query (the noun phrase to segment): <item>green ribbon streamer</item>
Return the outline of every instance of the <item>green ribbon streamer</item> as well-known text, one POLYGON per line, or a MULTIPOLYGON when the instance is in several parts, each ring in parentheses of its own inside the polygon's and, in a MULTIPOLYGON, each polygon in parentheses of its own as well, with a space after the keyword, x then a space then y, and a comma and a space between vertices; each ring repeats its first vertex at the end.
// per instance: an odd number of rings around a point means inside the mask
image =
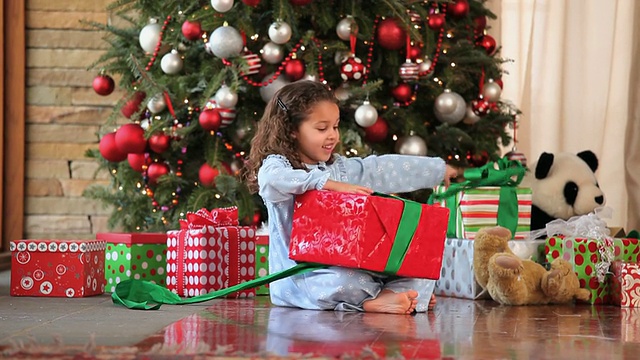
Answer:
MULTIPOLYGON (((160 285, 147 281, 132 279, 125 280, 117 284, 115 290, 112 294, 112 300, 114 304, 123 306, 130 309, 147 310, 157 310, 164 304, 174 305, 199 303, 226 296, 232 293, 256 287, 291 276, 329 267, 328 265, 309 263, 300 263, 292 268, 245 282, 223 289, 202 295, 184 299, 160 285)), ((396 274, 402 264, 418 225, 422 209, 422 204, 390 195, 378 193, 372 195, 383 197, 392 198, 403 201, 404 205, 403 211, 390 253, 384 270, 385 274, 396 274)))
POLYGON ((457 211, 457 205, 455 199, 456 194, 462 191, 483 186, 496 186, 500 187, 500 195, 497 218, 497 224, 508 229, 515 235, 518 223, 518 205, 516 188, 521 182, 526 172, 525 168, 518 160, 509 160, 506 158, 502 158, 495 162, 490 162, 481 167, 466 169, 464 173, 465 181, 451 184, 446 191, 439 193, 433 193, 428 200, 429 205, 444 200, 447 206, 450 210, 450 216, 447 234, 450 237, 456 237, 456 230, 455 219, 457 211))

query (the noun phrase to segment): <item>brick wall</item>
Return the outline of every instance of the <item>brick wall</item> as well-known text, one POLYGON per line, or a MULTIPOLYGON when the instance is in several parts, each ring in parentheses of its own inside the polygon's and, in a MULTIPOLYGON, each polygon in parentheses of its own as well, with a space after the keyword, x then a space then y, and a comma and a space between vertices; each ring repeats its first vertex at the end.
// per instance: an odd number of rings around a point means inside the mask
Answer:
POLYGON ((108 183, 108 175, 104 173, 95 174, 97 163, 83 156, 87 148, 97 147, 98 142, 95 133, 111 112, 111 107, 122 94, 117 90, 107 98, 96 94, 90 87, 96 71, 87 71, 87 67, 101 55, 107 45, 102 39, 103 33, 92 30, 79 22, 83 19, 106 23, 109 17, 105 7, 113 0, 26 0, 27 70, 26 123, 25 235, 29 238, 92 238, 96 232, 105 231, 108 212, 100 203, 82 197, 82 191, 91 183, 108 183))

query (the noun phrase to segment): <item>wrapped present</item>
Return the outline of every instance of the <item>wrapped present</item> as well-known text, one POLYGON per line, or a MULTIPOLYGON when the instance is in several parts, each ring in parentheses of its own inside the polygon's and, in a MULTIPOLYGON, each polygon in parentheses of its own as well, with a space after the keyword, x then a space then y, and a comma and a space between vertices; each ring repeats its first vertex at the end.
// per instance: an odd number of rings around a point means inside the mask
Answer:
POLYGON ((113 292, 116 286, 120 281, 131 278, 136 279, 144 279, 160 285, 164 285, 166 280, 166 263, 167 233, 97 233, 96 239, 106 241, 105 259, 105 275, 107 283, 107 292, 113 292))
POLYGON ((10 249, 12 253, 11 283, 10 294, 14 296, 78 297, 82 297, 103 294, 105 289, 104 263, 105 257, 105 242, 93 240, 19 240, 10 242, 10 249))
POLYGON ((449 211, 445 208, 427 205, 382 195, 366 195, 314 190, 297 197, 295 201, 289 257, 299 262, 315 263, 361 269, 407 277, 437 279, 439 276, 449 211))
MULTIPOLYGON (((269 251, 269 238, 268 234, 257 234, 256 237, 256 255, 255 262, 256 268, 255 270, 256 278, 261 278, 267 276, 269 273, 268 255, 269 251)), ((265 284, 255 288, 256 295, 269 295, 269 284, 265 284)))
POLYGON ((532 192, 530 188, 518 187, 526 171, 520 162, 503 158, 494 163, 489 163, 482 167, 467 169, 464 173, 465 182, 451 184, 448 188, 443 186, 436 187, 428 203, 437 203, 450 209, 451 214, 447 233, 447 237, 454 238, 474 239, 477 232, 483 227, 500 225, 510 230, 513 235, 514 239, 525 239, 530 231, 531 209, 531 198, 532 192))
MULTIPOLYGON (((209 210, 201 209, 194 213, 187 213, 187 220, 181 220, 181 229, 167 232, 167 289, 174 293, 184 297, 191 297, 226 288, 255 278, 255 227, 238 226, 237 207, 209 210)), ((247 289, 228 296, 231 297, 246 297, 255 295, 255 289, 247 289)))
POLYGON ((611 281, 611 296, 613 304, 614 304, 627 308, 640 308, 640 263, 634 262, 614 261, 611 266, 611 270, 613 274, 611 281))
MULTIPOLYGON (((473 258, 474 260, 474 241, 466 239, 455 239, 447 238, 445 245, 440 278, 436 281, 435 292, 436 295, 469 299, 485 299, 490 298, 488 294, 477 282, 474 275, 473 258)), ((539 262, 544 261, 544 252, 545 240, 510 240, 508 244, 513 253, 521 258, 539 262)))

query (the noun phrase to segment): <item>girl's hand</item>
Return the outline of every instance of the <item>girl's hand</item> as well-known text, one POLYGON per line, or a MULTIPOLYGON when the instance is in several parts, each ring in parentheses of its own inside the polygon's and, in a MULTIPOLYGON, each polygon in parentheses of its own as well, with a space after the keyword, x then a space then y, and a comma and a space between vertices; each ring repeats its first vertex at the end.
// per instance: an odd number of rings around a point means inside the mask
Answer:
POLYGON ((323 188, 323 189, 328 190, 349 193, 361 194, 365 195, 369 195, 373 193, 373 190, 369 188, 363 186, 350 184, 331 180, 327 180, 323 188))
POLYGON ((454 179, 458 177, 461 172, 462 171, 458 168, 453 167, 449 165, 446 165, 445 173, 444 178, 444 184, 447 188, 450 185, 451 179, 454 179))

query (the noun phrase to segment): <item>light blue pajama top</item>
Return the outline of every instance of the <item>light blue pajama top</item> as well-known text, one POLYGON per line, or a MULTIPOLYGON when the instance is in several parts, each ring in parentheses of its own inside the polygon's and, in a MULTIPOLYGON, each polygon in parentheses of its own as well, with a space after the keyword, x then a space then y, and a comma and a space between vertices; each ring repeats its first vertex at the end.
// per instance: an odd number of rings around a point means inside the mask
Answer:
MULTIPOLYGON (((400 155, 369 156, 365 158, 348 158, 334 154, 334 162, 330 164, 307 165, 309 171, 293 168, 287 159, 280 155, 269 155, 263 162, 258 174, 259 194, 264 201, 268 212, 269 242, 269 272, 273 273, 293 267, 296 263, 288 258, 295 196, 314 189, 321 190, 328 179, 341 182, 365 186, 382 193, 399 193, 434 187, 442 182, 445 172, 445 163, 441 158, 400 155)), ((413 289, 419 292, 417 311, 422 312, 426 310, 435 282, 431 280, 390 277, 366 271, 336 267, 332 267, 276 281, 270 285, 270 294, 272 303, 279 306, 289 306, 307 309, 357 311, 362 311, 362 302, 376 297, 381 290, 388 289, 397 292, 413 289)))

